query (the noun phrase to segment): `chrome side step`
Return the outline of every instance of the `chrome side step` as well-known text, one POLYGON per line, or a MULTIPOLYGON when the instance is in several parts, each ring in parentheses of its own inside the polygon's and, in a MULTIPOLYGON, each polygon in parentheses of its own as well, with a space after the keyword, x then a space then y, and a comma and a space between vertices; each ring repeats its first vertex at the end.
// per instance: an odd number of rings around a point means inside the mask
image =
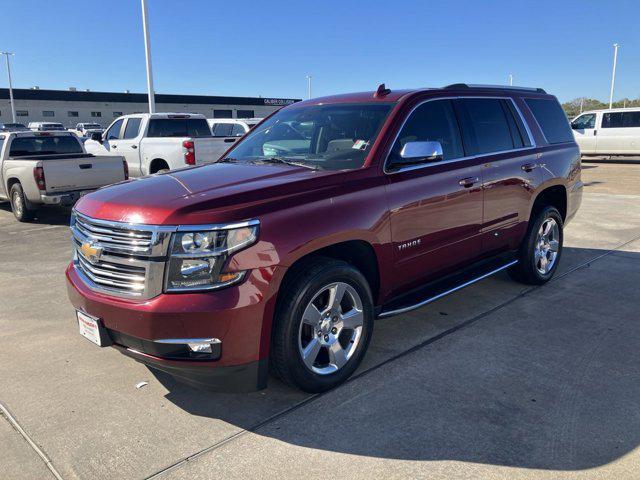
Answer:
POLYGON ((518 260, 513 260, 508 263, 503 265, 488 272, 463 283, 447 290, 425 299, 415 304, 393 310, 383 311, 376 318, 385 318, 405 313, 419 308, 466 287, 484 279, 510 267, 518 263, 518 260))

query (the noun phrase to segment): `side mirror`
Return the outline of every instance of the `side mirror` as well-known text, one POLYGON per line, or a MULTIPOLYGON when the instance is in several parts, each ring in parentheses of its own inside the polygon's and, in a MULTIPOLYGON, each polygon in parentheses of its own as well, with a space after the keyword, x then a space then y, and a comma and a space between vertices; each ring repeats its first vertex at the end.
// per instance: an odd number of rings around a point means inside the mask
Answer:
POLYGON ((101 143, 103 142, 102 135, 100 132, 92 132, 90 138, 90 139, 98 142, 101 143))
POLYGON ((412 142, 407 142, 403 147, 400 153, 400 160, 393 163, 406 164, 413 164, 431 161, 439 161, 443 159, 443 154, 442 145, 437 141, 416 141, 412 142))

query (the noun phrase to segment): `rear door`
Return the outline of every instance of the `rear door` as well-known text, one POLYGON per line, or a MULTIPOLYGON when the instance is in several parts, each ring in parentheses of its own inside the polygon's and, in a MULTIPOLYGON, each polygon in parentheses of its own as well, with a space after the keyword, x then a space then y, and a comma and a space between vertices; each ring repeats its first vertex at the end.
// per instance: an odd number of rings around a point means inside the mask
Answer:
POLYGON ((213 154, 217 161, 232 145, 236 141, 236 137, 233 137, 232 133, 234 125, 234 123, 214 123, 212 127, 212 133, 214 138, 213 143, 213 154))
POLYGON ((390 215, 391 231, 395 260, 394 265, 398 291, 418 285, 479 256, 481 243, 479 234, 482 222, 483 196, 480 179, 481 174, 479 161, 466 155, 453 102, 449 99, 434 99, 425 102, 416 107, 406 120, 395 141, 385 166, 388 182, 387 190, 390 215), (396 168, 401 150, 407 142, 436 141, 442 145, 443 158, 437 161, 396 168))
POLYGON ((592 154, 596 152, 597 130, 596 126, 597 114, 595 113, 585 113, 576 118, 570 123, 573 131, 574 137, 580 149, 581 153, 586 154, 592 154))
POLYGON ((540 170, 536 162, 536 154, 533 148, 533 141, 513 100, 509 98, 486 98, 462 98, 459 102, 465 113, 463 117, 463 128, 469 135, 469 147, 479 160, 482 166, 482 186, 484 190, 484 211, 481 231, 482 239, 482 251, 486 254, 493 254, 516 247, 528 219, 529 208, 534 190, 540 182, 540 170))
POLYGON ((596 147, 596 153, 627 155, 640 153, 640 111, 630 111, 626 112, 608 112, 602 113, 602 123, 601 128, 598 134, 598 139, 596 147))
POLYGON ((142 131, 143 117, 128 117, 124 126, 121 137, 117 142, 117 149, 127 162, 128 168, 131 176, 142 176, 140 150, 139 146, 142 136, 142 131))

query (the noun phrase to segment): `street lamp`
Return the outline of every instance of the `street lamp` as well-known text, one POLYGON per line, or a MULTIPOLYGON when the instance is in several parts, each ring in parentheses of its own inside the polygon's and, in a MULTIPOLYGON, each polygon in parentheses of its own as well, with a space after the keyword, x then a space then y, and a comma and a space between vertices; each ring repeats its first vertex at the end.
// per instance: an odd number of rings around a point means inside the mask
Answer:
POLYGON ((308 81, 308 99, 311 99, 312 92, 311 85, 312 76, 311 75, 307 75, 306 78, 308 81))
POLYGON ((142 17, 144 37, 145 51, 146 63, 147 83, 148 91, 149 113, 155 113, 155 101, 153 83, 153 78, 151 60, 150 42, 148 25, 146 0, 141 0, 142 12, 142 17))
POLYGON ((13 123, 16 123, 16 113, 12 87, 12 81, 10 67, 9 56, 13 56, 15 54, 11 52, 0 52, 1 55, 5 55, 7 68, 8 79, 9 89, 10 101, 12 113, 12 119, 13 123))
POLYGON ((614 52, 613 67, 611 85, 610 95, 609 108, 612 108, 613 96, 614 92, 615 78, 616 72, 617 56, 619 44, 615 43, 614 44, 614 52))

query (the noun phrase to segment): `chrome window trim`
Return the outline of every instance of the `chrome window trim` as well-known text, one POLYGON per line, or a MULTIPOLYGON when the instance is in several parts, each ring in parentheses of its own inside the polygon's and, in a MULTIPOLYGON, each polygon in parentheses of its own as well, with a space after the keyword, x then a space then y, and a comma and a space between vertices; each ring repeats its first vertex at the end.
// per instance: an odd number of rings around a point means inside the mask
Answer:
MULTIPOLYGON (((407 121, 418 107, 429 102, 441 100, 454 100, 472 98, 491 99, 506 100, 510 100, 524 125, 531 144, 531 146, 485 153, 461 157, 453 159, 414 165, 403 167, 397 170, 389 171, 387 167, 389 161, 390 151, 386 154, 383 168, 383 172, 387 175, 391 175, 399 173, 437 166, 500 154, 507 153, 523 152, 536 149, 538 147, 529 128, 528 124, 516 102, 510 97, 506 96, 481 96, 477 95, 463 96, 453 96, 432 98, 424 100, 414 106, 406 116, 391 145, 391 149, 395 144, 407 121)), ((460 134, 462 139, 462 130, 460 127, 460 134)))

